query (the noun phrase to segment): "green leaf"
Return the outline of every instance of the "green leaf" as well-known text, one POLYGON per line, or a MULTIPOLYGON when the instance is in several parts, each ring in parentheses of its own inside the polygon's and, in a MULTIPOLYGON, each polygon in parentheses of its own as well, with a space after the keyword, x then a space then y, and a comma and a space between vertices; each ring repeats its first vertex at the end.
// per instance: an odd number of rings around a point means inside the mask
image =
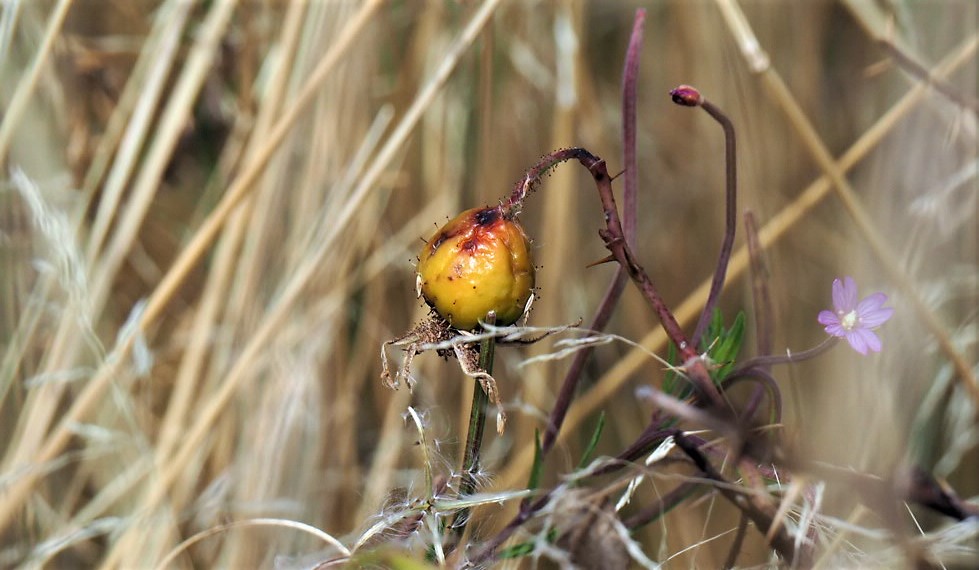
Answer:
MULTIPOLYGON (((679 399, 685 399, 689 394, 692 386, 673 369, 668 369, 664 375, 663 388, 664 392, 679 399)), ((671 342, 668 347, 667 361, 672 366, 680 366, 679 353, 675 345, 671 342)))
MULTIPOLYGON (((743 343, 745 328, 745 314, 740 310, 730 328, 725 329, 723 316, 720 310, 715 309, 704 335, 701 340, 699 349, 701 353, 707 353, 712 362, 717 366, 711 370, 710 374, 713 381, 718 385, 732 371, 735 365, 743 343)), ((679 373, 669 369, 664 376, 663 388, 665 392, 679 399, 685 399, 692 392, 692 386, 679 373)), ((667 361, 674 366, 680 366, 678 349, 670 342, 667 361)))
MULTIPOLYGON (((511 559, 523 557, 533 553, 536 546, 536 541, 529 541, 514 545, 514 546, 501 550, 497 558, 504 559, 511 559)), ((547 542, 553 544, 557 537, 557 531, 552 528, 547 535, 547 542)))
POLYGON ((733 369, 741 349, 745 330, 745 313, 739 312, 730 328, 721 332, 714 349, 710 355, 713 361, 721 366, 711 375, 717 383, 722 381, 733 369))
POLYGON ((523 542, 501 550, 498 556, 501 559, 512 559, 526 556, 533 552, 535 542, 523 542))
POLYGON ((538 487, 543 465, 542 460, 542 453, 540 435, 539 430, 535 429, 534 442, 534 458, 527 487, 527 489, 532 490, 538 488, 538 487))
POLYGON ((603 410, 599 416, 597 425, 578 465, 578 469, 581 469, 587 466, 596 448, 605 425, 605 413, 603 410))
POLYGON ((707 353, 712 362, 717 366, 711 370, 711 378, 716 383, 720 383, 731 371, 735 364, 743 342, 745 327, 745 314, 740 310, 730 328, 725 328, 722 314, 720 310, 715 309, 706 332, 701 341, 700 350, 707 353))

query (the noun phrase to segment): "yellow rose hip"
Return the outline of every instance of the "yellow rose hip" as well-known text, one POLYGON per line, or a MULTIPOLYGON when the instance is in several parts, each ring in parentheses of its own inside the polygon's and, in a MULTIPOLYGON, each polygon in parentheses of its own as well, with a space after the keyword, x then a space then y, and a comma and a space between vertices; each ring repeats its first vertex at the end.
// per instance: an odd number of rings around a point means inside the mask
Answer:
POLYGON ((500 207, 485 207, 467 210, 451 220, 434 234, 422 250, 417 268, 418 294, 453 326, 461 330, 473 330, 489 311, 496 311, 498 326, 515 323, 523 313, 534 288, 535 273, 528 238, 516 219, 506 219, 500 207))

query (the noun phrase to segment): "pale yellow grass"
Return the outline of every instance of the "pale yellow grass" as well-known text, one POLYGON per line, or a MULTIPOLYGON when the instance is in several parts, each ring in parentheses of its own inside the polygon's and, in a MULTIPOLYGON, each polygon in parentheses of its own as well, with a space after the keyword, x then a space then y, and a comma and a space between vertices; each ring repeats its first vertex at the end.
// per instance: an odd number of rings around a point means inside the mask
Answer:
MULTIPOLYGON (((595 2, 297 2, 60 0, 4 3, 1 24, 12 35, 0 45, 0 154, 4 168, 0 200, 0 567, 299 567, 342 555, 377 530, 381 509, 431 497, 430 484, 457 471, 473 384, 451 363, 426 354, 415 360, 416 392, 392 392, 379 383, 379 344, 403 333, 427 311, 414 296, 413 261, 422 239, 462 208, 495 202, 539 155, 562 146, 585 146, 620 171, 619 87, 634 4, 595 2), (410 404, 422 429, 404 420, 410 404)), ((822 339, 815 312, 828 306, 831 279, 854 274, 863 294, 883 289, 899 311, 882 332, 884 353, 861 359, 843 346, 821 361, 776 370, 786 402, 785 438, 795 454, 886 476, 908 456, 936 472, 967 497, 976 495, 976 223, 955 210, 976 205, 975 178, 941 191, 976 158, 976 116, 889 61, 876 42, 890 40, 927 66, 933 77, 976 99, 976 6, 962 2, 896 6, 892 13, 861 3, 718 2, 653 2, 648 9, 640 82, 640 257, 683 325, 690 327, 703 303, 721 237, 723 150, 720 130, 701 113, 672 106, 667 89, 691 83, 731 114, 740 132, 741 208, 755 211, 770 274, 777 351, 800 351, 822 339), (910 205, 920 198, 934 206, 917 215, 910 205)), ((600 206, 585 171, 572 164, 559 167, 527 203, 522 219, 535 240, 540 290, 530 324, 547 327, 589 318, 613 271, 610 265, 584 269, 602 256, 600 206)), ((599 454, 615 454, 641 431, 651 412, 634 388, 662 380, 662 365, 623 343, 599 346, 543 478, 549 488, 575 464, 601 410, 609 415, 599 454)), ((531 465, 534 431, 542 429, 568 361, 518 366, 524 358, 552 350, 550 339, 535 347, 499 349, 496 370, 511 423, 484 445, 485 491, 520 491, 531 465)), ((668 567, 717 567, 726 559, 737 512, 703 491, 659 522, 621 540, 668 567)), ((898 563, 908 552, 905 542, 892 542, 847 490, 828 485, 819 508, 801 504, 801 483, 785 486, 785 525, 809 516, 824 541, 823 567, 870 561, 898 563)), ((641 298, 629 288, 609 329, 663 355, 665 338, 641 298)), ((934 553, 955 562, 968 530, 915 510, 900 524, 934 553)), ((736 248, 722 307, 751 314, 747 248, 736 248)), ((517 504, 512 494, 478 508, 471 532, 475 544, 507 523, 517 504)), ((691 472, 664 467, 639 486, 628 509, 647 505, 691 472)), ((739 566, 765 565, 771 560, 763 538, 751 528, 739 566)), ((427 535, 423 531, 404 548, 420 560, 427 535)))

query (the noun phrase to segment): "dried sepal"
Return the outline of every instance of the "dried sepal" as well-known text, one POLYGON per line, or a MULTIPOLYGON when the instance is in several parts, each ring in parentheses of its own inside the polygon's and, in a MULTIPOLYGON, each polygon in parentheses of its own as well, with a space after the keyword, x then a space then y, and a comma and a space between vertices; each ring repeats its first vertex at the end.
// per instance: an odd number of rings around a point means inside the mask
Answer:
MULTIPOLYGON (((398 389, 403 381, 412 391, 416 382, 411 373, 411 365, 416 355, 431 350, 445 358, 455 357, 460 364, 460 368, 465 375, 478 381, 490 402, 498 408, 497 419, 497 432, 503 433, 507 419, 502 409, 498 384, 494 377, 479 367, 479 343, 483 336, 455 329, 436 312, 432 311, 429 316, 400 337, 382 343, 380 352, 382 369, 380 376, 384 385, 393 390, 398 389), (392 372, 392 367, 387 352, 389 347, 401 348, 405 353, 404 359, 396 371, 392 372)), ((493 329, 501 332, 506 329, 493 329)))
MULTIPOLYGON (((403 380, 410 390, 414 389, 415 381, 411 374, 411 364, 416 355, 425 351, 423 347, 427 345, 442 343, 453 338, 455 332, 444 319, 433 313, 402 336, 382 343, 380 352, 382 369, 380 377, 385 386, 396 391, 403 380), (395 347, 400 348, 406 353, 401 365, 396 372, 392 374, 387 352, 387 347, 395 347)), ((439 355, 448 356, 447 352, 439 350, 439 355)))

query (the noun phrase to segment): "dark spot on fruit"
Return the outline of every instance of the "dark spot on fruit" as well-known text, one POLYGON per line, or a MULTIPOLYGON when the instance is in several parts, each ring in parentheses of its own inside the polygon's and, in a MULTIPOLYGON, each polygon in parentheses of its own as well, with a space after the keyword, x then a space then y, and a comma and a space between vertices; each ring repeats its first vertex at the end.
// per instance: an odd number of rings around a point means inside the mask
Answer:
POLYGON ((477 239, 469 239, 464 241, 460 245, 461 250, 472 253, 477 247, 477 239))
POLYGON ((483 226, 490 225, 500 219, 501 212, 500 212, 499 208, 494 207, 490 208, 486 208, 479 210, 474 214, 474 218, 477 224, 483 226))

